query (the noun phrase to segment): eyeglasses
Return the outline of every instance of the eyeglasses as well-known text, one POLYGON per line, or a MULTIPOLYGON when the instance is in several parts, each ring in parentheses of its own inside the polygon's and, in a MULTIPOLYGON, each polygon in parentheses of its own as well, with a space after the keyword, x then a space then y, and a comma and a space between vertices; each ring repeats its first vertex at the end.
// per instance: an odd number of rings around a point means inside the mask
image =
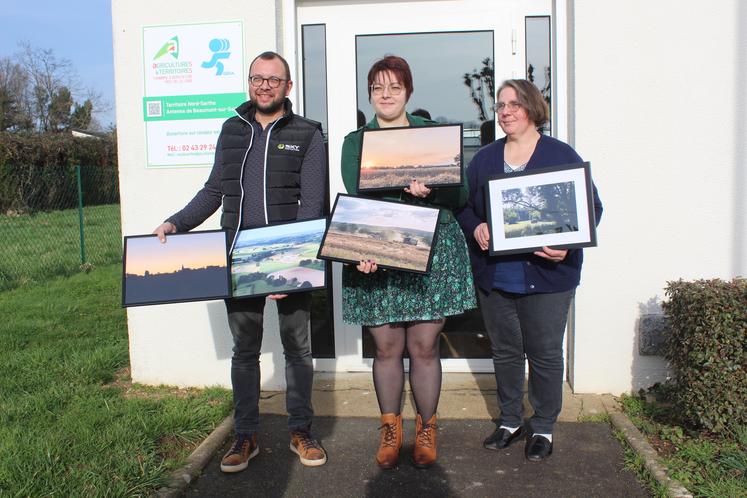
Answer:
POLYGON ((396 83, 387 85, 377 84, 370 85, 371 93, 375 96, 381 96, 384 92, 387 88, 389 93, 392 96, 397 96, 401 94, 403 90, 403 85, 396 83))
POLYGON ((500 112, 505 109, 511 112, 515 112, 523 107, 522 104, 517 101, 511 101, 509 102, 500 102, 495 105, 495 111, 500 112))
POLYGON ((249 76, 249 80, 252 86, 258 88, 262 86, 265 81, 267 81, 270 88, 278 88, 283 81, 289 81, 286 79, 280 78, 273 76, 267 78, 257 75, 249 76))

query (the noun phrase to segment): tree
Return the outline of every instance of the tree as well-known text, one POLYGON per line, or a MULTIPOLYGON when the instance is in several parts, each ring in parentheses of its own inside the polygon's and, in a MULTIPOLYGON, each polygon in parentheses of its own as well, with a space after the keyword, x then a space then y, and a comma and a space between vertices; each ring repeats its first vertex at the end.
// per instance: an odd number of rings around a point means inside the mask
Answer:
POLYGON ((568 224, 575 226, 576 215, 575 192, 574 182, 561 182, 552 184, 540 185, 527 188, 529 194, 534 200, 536 206, 541 207, 546 221, 552 221, 560 225, 568 224))
POLYGON ((48 117, 48 131, 61 131, 66 130, 70 127, 71 117, 71 109, 73 105, 73 101, 69 88, 62 86, 54 92, 50 101, 49 108, 47 113, 48 117))
POLYGON ((109 109, 109 105, 104 102, 100 94, 81 85, 74 67, 69 60, 56 57, 52 49, 42 49, 34 47, 28 42, 19 43, 21 51, 12 58, 0 58, 0 131, 26 131, 35 130, 41 133, 61 131, 73 127, 87 129, 101 129, 94 115, 109 109))
POLYGON ((495 106, 495 95, 494 70, 492 61, 489 57, 482 60, 482 67, 480 70, 474 69, 472 73, 464 73, 463 78, 464 85, 469 88, 472 101, 478 109, 480 122, 487 120, 488 112, 495 106))
POLYGON ((28 108, 26 95, 28 84, 28 77, 21 65, 6 57, 0 60, 0 131, 25 131, 33 128, 33 121, 30 108, 28 108))
POLYGON ((87 99, 82 105, 76 104, 70 120, 70 127, 78 129, 87 129, 90 127, 92 120, 92 115, 93 105, 90 99, 87 99))

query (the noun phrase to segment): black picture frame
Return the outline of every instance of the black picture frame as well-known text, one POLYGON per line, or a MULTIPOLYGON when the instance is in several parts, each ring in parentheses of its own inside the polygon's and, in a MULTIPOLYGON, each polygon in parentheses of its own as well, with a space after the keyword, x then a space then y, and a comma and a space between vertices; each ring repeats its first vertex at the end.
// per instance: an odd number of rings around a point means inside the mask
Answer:
POLYGON ((162 244, 154 234, 125 236, 123 244, 122 289, 122 306, 127 307, 223 299, 231 297, 227 236, 225 230, 206 230, 171 234, 167 235, 166 243, 162 244))
POLYGON ((322 217, 300 221, 296 221, 240 230, 237 235, 231 256, 231 290, 234 298, 262 297, 272 294, 285 294, 309 291, 326 288, 326 262, 316 258, 327 226, 327 217, 322 217))
POLYGON ((357 188, 359 193, 401 189, 408 186, 414 177, 430 188, 440 187, 459 186, 463 185, 463 124, 437 124, 419 127, 399 127, 368 129, 363 130, 359 154, 360 159, 357 172, 357 188), (395 162, 398 166, 384 166, 395 162), (442 161, 452 161, 447 164, 442 161))
POLYGON ((439 224, 439 208, 343 194, 337 194, 329 222, 318 255, 319 259, 357 264, 362 260, 375 260, 380 269, 389 269, 424 274, 428 274, 432 262, 433 250, 437 241, 439 224))
POLYGON ((590 163, 584 162, 498 175, 490 177, 485 185, 485 189, 490 237, 489 254, 494 256, 507 254, 530 253, 547 246, 557 249, 579 248, 596 246, 596 231, 590 163))

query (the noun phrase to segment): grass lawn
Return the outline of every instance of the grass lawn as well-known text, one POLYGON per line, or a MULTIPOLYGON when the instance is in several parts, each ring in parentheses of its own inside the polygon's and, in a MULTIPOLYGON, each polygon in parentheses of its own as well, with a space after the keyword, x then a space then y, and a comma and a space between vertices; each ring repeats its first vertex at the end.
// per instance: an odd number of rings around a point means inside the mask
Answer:
MULTIPOLYGON (((54 276, 71 275, 80 271, 80 245, 79 218, 77 209, 48 212, 41 212, 31 215, 0 215, 0 252, 4 256, 0 261, 0 291, 16 288, 24 284, 44 281, 54 276)), ((120 206, 117 204, 84 207, 84 232, 87 263, 95 265, 106 265, 121 261, 121 251, 120 206)))
POLYGON ((230 392, 223 389, 181 390, 170 388, 147 388, 130 384, 127 377, 128 343, 124 310, 120 308, 120 264, 96 267, 88 273, 80 273, 0 293, 0 492, 1 496, 147 496, 166 482, 169 472, 231 411, 230 392))
POLYGON ((625 412, 631 420, 646 436, 662 458, 672 477, 678 480, 697 497, 747 497, 747 427, 737 428, 729 433, 715 434, 688 430, 678 424, 678 418, 671 408, 655 402, 648 402, 639 396, 623 396, 620 401, 625 412))

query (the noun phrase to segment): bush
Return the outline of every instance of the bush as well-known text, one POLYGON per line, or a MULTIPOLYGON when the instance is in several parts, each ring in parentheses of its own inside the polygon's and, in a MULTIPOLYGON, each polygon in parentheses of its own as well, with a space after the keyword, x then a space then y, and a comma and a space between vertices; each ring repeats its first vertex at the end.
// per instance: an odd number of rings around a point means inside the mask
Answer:
POLYGON ((728 283, 719 279, 690 282, 681 281, 669 282, 666 291, 669 300, 662 305, 668 317, 670 328, 665 348, 665 354, 673 370, 673 398, 685 420, 694 426, 716 431, 747 425, 747 334, 747 280, 737 278, 728 283))
POLYGON ((78 138, 65 133, 30 134, 0 132, 0 212, 27 213, 31 212, 67 209, 77 207, 77 186, 74 165, 80 165, 86 205, 110 204, 119 202, 116 140, 113 134, 98 138, 78 138))

